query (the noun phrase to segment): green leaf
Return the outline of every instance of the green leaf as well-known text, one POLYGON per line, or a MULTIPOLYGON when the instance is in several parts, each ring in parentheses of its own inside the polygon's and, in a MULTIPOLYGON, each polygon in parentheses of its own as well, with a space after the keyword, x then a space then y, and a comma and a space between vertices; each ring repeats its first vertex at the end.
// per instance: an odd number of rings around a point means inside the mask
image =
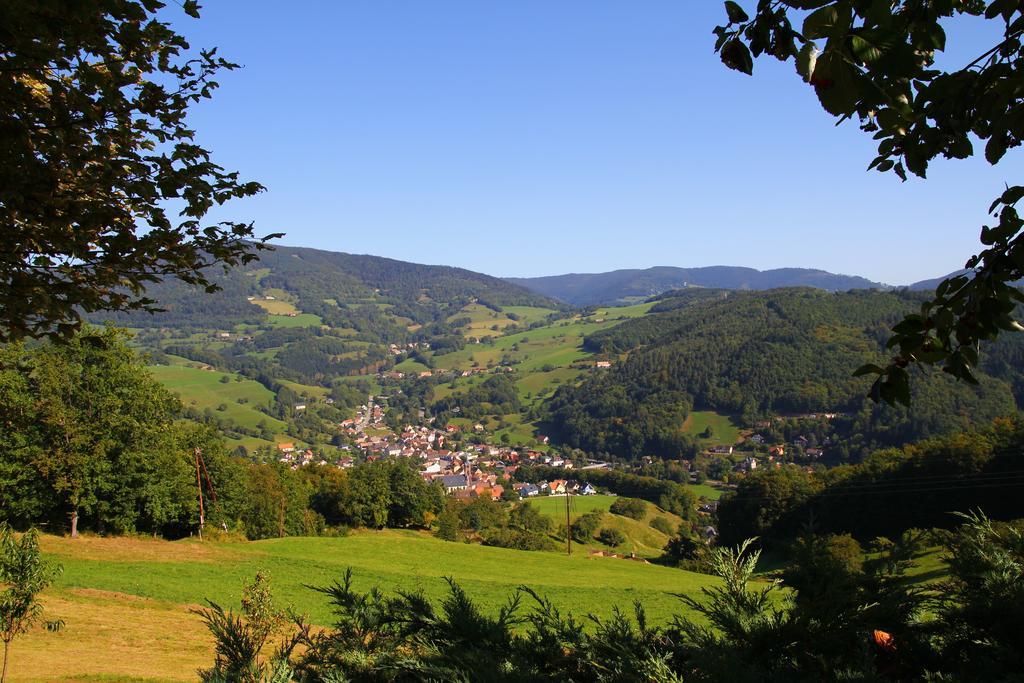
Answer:
POLYGON ((863 375, 874 374, 881 375, 885 373, 884 369, 877 365, 871 363, 860 366, 853 374, 854 377, 865 376, 863 375))
POLYGON ((1005 154, 1007 147, 1007 139, 1006 134, 1000 131, 990 137, 985 149, 985 156, 987 161, 991 164, 996 164, 1005 154))
POLYGON ((849 29, 852 19, 851 8, 847 2, 836 2, 836 3, 821 7, 806 17, 803 24, 802 33, 803 37, 810 40, 836 37, 846 33, 849 29))
POLYGON ((856 111, 856 106, 860 98, 858 83, 859 74, 853 66, 847 62, 838 50, 825 48, 827 49, 817 58, 810 81, 824 109, 835 116, 852 116, 856 111))
POLYGON ((743 9, 735 2, 731 0, 726 0, 725 7, 730 23, 742 23, 748 21, 749 17, 743 9))
POLYGON ((734 38, 726 43, 722 48, 720 55, 722 62, 729 68, 751 75, 753 67, 753 60, 749 50, 745 44, 738 39, 734 38))

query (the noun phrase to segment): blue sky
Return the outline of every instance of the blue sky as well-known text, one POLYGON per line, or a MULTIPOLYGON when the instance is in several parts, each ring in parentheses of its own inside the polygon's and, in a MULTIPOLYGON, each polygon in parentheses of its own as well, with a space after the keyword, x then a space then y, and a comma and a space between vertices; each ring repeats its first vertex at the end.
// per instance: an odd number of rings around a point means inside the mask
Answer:
MULTIPOLYGON (((1020 161, 1013 151, 994 169, 980 159, 935 162, 926 181, 865 172, 875 146, 853 123, 837 127, 789 64, 760 60, 752 78, 725 69, 714 54, 712 28, 724 18, 721 2, 707 0, 633 2, 522 0, 514 2, 291 1, 208 1, 200 21, 185 18, 173 3, 166 12, 194 47, 213 47, 246 68, 222 76, 214 99, 195 108, 192 122, 218 162, 266 185, 268 193, 220 208, 214 217, 255 221, 258 233, 286 232, 280 243, 463 267, 500 276, 529 276, 667 265, 684 266, 817 267, 897 284, 940 275, 959 267, 974 250, 988 204, 1005 183, 1020 179, 1020 161)), ((988 43, 983 20, 950 27, 950 64, 967 63, 988 43)))

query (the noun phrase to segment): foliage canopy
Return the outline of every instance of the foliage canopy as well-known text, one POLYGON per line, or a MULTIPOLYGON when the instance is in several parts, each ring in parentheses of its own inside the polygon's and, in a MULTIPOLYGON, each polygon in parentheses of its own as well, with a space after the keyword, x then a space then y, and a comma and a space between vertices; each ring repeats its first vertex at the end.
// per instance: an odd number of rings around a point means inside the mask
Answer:
MULTIPOLYGON (((264 188, 212 162, 210 152, 198 144, 186 118, 190 106, 212 96, 216 72, 238 66, 217 56, 215 49, 189 53, 189 43, 156 14, 164 5, 158 0, 57 1, 42 3, 3 3, 0 7, 0 220, 5 237, 0 254, 0 341, 26 337, 67 336, 80 326, 80 311, 140 309, 155 310, 155 301, 144 296, 144 286, 170 276, 209 290, 216 287, 206 270, 214 264, 232 265, 251 261, 274 235, 255 240, 251 223, 203 221, 210 209, 231 199, 254 195, 264 188)), ((198 18, 198 5, 192 0, 181 4, 187 14, 198 18)))

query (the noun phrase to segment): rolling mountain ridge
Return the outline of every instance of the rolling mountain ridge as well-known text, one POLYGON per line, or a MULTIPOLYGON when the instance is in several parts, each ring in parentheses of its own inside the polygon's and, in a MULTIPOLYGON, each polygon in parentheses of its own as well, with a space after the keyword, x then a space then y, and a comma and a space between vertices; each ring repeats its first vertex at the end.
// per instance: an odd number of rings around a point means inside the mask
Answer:
POLYGON ((805 286, 831 291, 844 291, 852 289, 891 289, 889 285, 871 281, 863 277, 830 273, 821 269, 783 268, 762 271, 752 268, 729 266, 715 266, 692 268, 659 266, 646 269, 625 269, 602 273, 569 274, 530 278, 504 278, 509 282, 545 296, 579 306, 613 303, 648 298, 670 290, 691 287, 745 290, 762 290, 786 287, 805 286))

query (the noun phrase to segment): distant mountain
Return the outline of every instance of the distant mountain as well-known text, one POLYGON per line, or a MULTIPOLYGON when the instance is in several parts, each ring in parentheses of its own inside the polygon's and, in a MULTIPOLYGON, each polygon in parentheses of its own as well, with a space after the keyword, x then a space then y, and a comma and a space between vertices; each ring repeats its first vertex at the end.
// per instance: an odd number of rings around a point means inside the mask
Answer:
POLYGON ((940 277, 918 281, 907 286, 907 288, 913 291, 934 291, 937 286, 946 279, 968 273, 969 271, 965 269, 961 269, 940 277))
POLYGON ((856 276, 836 274, 816 269, 784 268, 761 271, 752 268, 725 266, 690 268, 660 266, 646 269, 629 269, 590 274, 570 274, 531 278, 505 278, 510 282, 540 294, 575 305, 589 305, 620 302, 632 299, 650 297, 669 290, 691 286, 711 288, 745 290, 764 290, 785 287, 804 286, 833 291, 844 291, 852 289, 889 289, 887 285, 856 276))
POLYGON ((167 310, 156 315, 140 312, 114 314, 100 313, 89 316, 95 321, 111 319, 118 324, 135 327, 183 326, 223 328, 236 324, 258 322, 266 318, 266 311, 250 302, 264 297, 268 289, 283 291, 301 312, 316 314, 332 326, 345 327, 353 316, 365 318, 376 311, 387 310, 391 316, 401 316, 420 324, 443 319, 468 303, 476 301, 486 306, 532 306, 557 309, 565 306, 544 296, 499 278, 455 267, 416 264, 381 257, 277 245, 273 251, 262 252, 259 261, 224 271, 211 268, 210 277, 222 288, 217 293, 200 295, 196 288, 172 279, 147 287, 147 294, 167 310))

